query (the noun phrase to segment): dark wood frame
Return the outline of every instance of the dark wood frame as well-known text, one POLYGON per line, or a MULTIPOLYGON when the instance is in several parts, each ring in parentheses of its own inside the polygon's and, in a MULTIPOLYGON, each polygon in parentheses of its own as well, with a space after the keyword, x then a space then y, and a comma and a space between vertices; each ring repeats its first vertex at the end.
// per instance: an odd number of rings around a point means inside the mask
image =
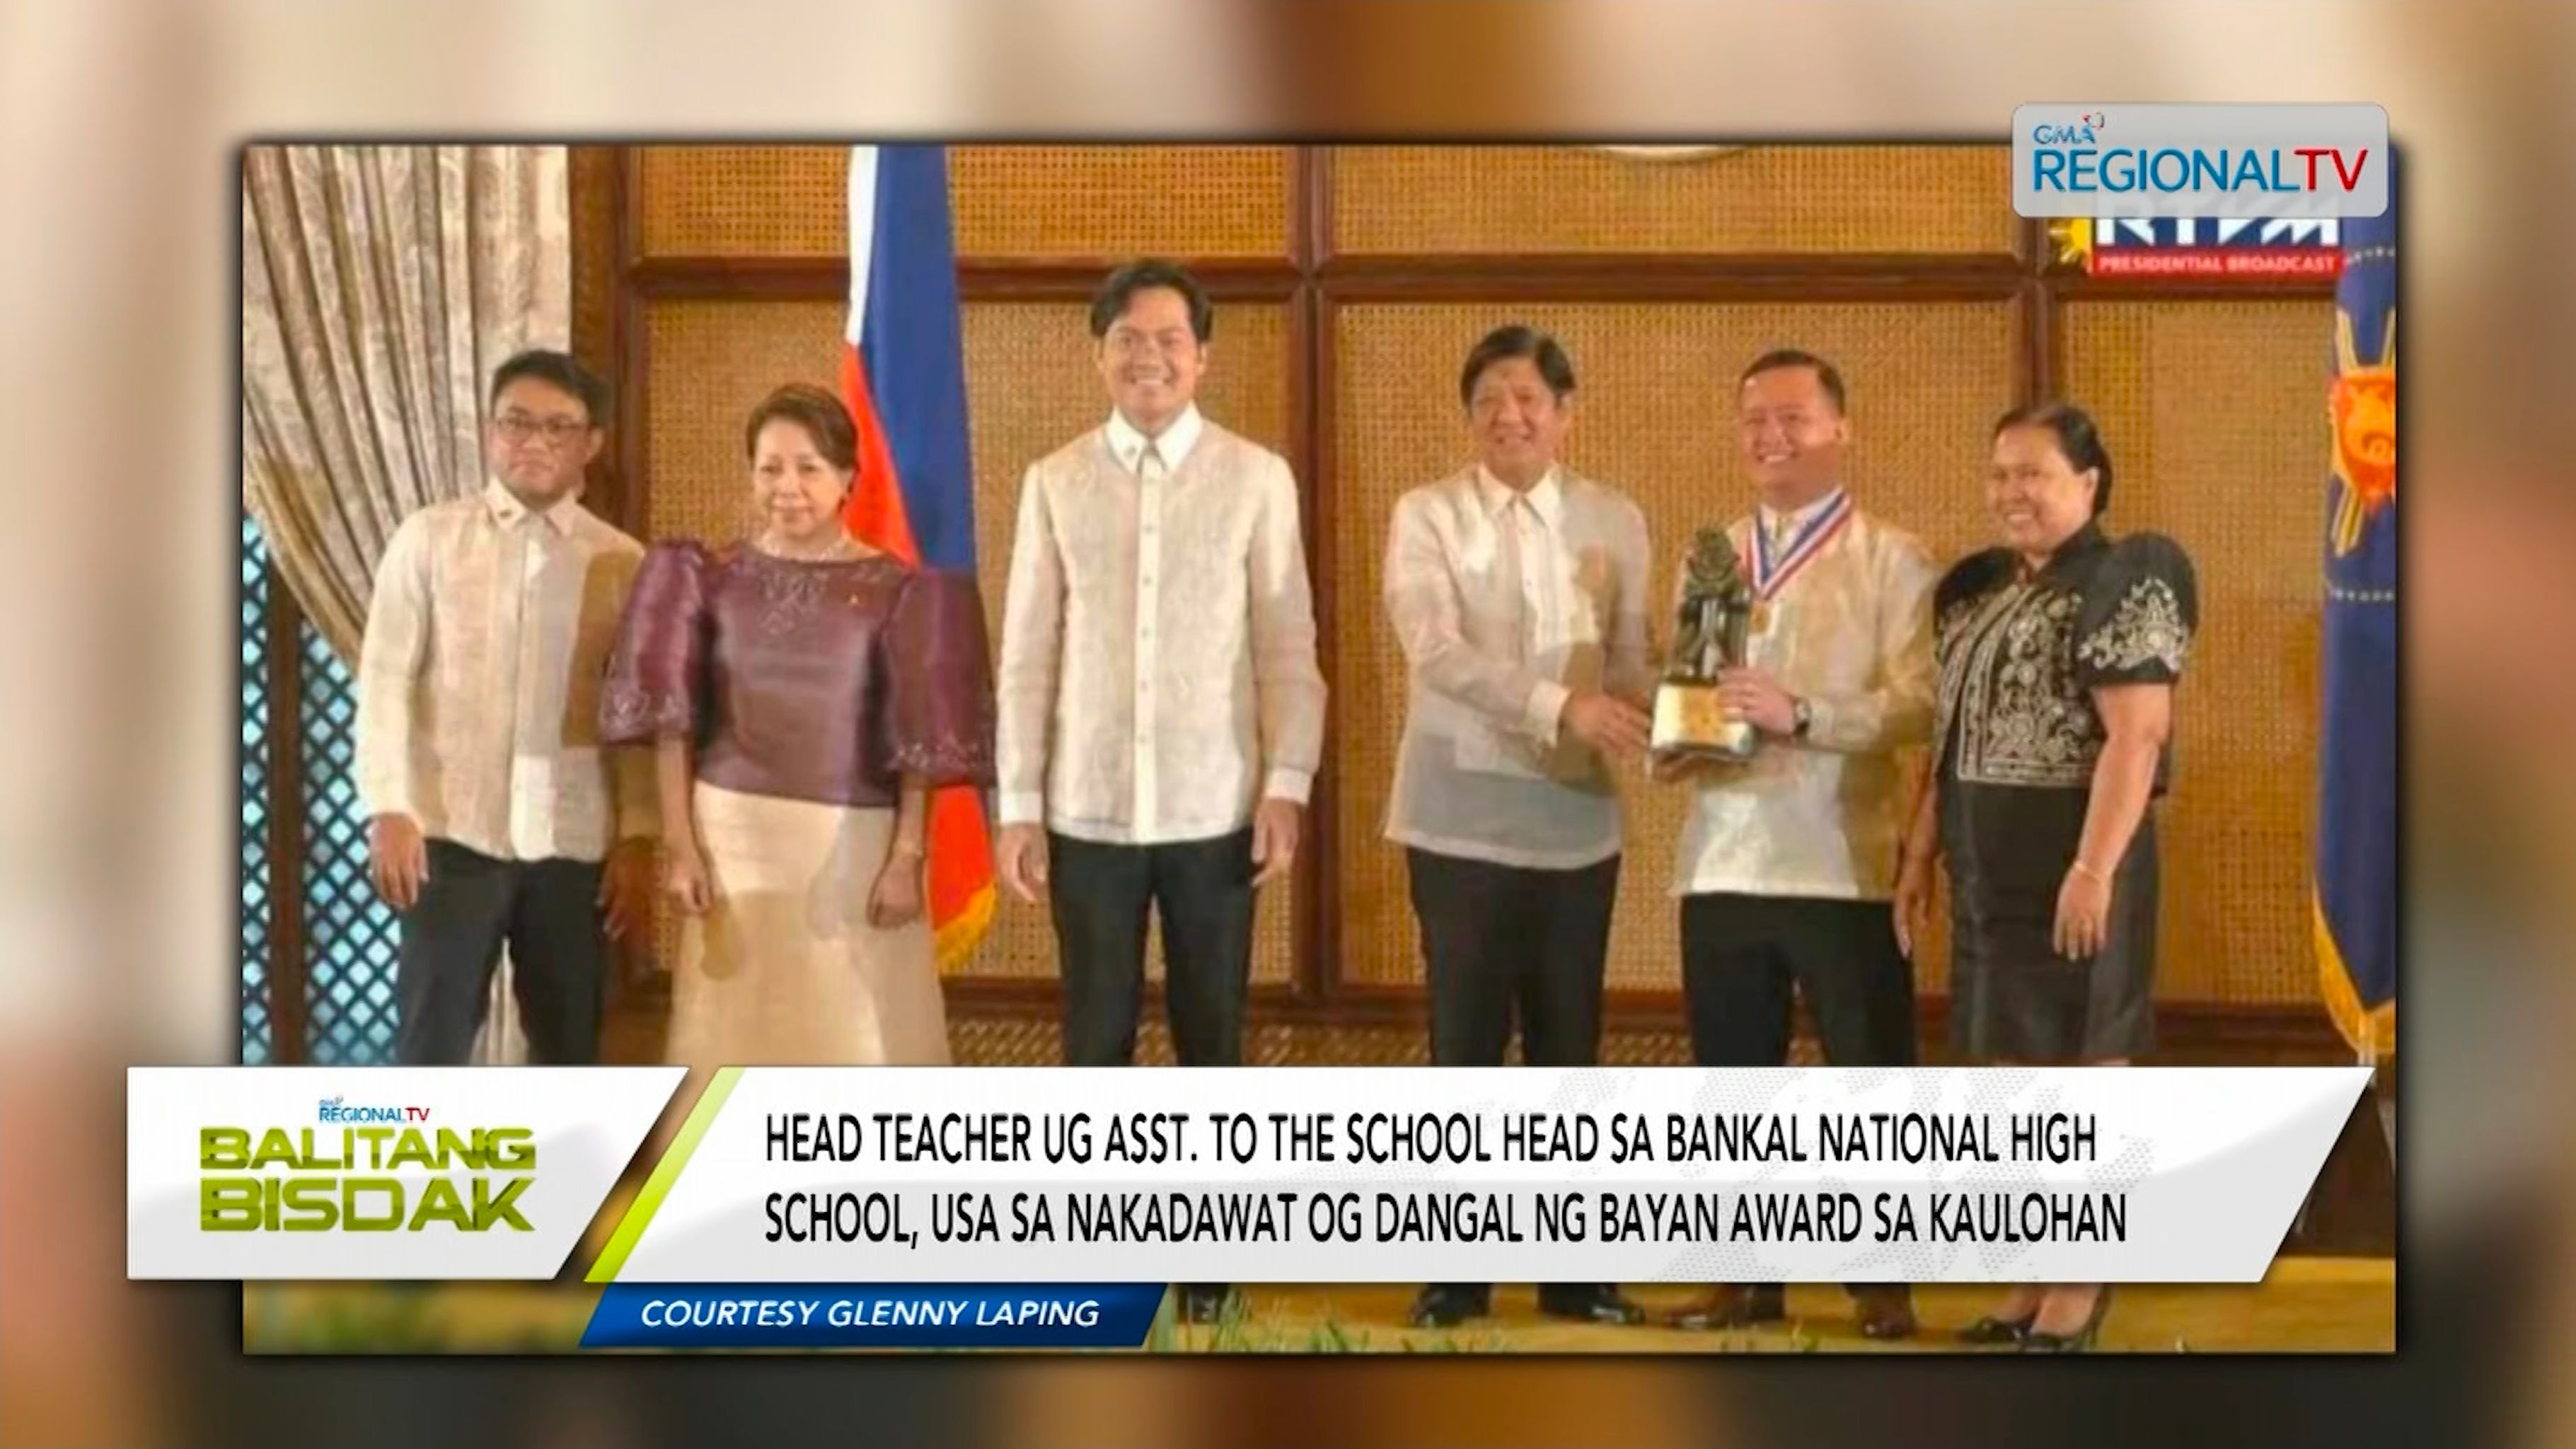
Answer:
MULTIPOLYGON (((1280 259, 1182 258, 1218 299, 1283 304, 1289 309, 1289 456, 1305 493, 1307 538, 1325 673, 1333 675, 1336 622, 1334 498, 1334 386, 1331 329, 1342 305, 1405 300, 1548 302, 1739 301, 2007 302, 2014 313, 2016 391, 2023 402, 2048 396, 2057 374, 2063 310, 2070 299, 2185 300, 2331 297, 2332 283, 2286 278, 2220 286, 2139 280, 2108 284, 2053 266, 2043 222, 2022 223, 2013 254, 1952 254, 1676 256, 1671 254, 1343 255, 1333 248, 1333 148, 1298 146, 1289 172, 1289 243, 1280 259)), ((671 296, 835 300, 847 289, 843 259, 645 255, 639 147, 574 147, 575 350, 609 365, 621 404, 614 444, 597 480, 606 509, 639 532, 647 517, 651 483, 641 416, 651 394, 642 309, 671 296), (606 305, 583 306, 606 272, 606 305), (612 217, 606 236, 581 219, 612 217)), ((1317 781, 1295 887, 1291 980, 1254 989, 1255 1020, 1350 1025, 1424 1021, 1421 989, 1342 980, 1341 924, 1324 887, 1337 878, 1339 782, 1329 753, 1317 781)), ((2348 1057, 2319 1009, 2177 1003, 2159 1008, 2175 1060, 2340 1061, 2348 1057)), ((958 267, 963 301, 1085 301, 1116 257, 1028 259, 964 256, 958 267)), ((965 978, 948 983, 950 1007, 963 1015, 1050 1020, 1059 1007, 1051 979, 965 978)), ((1611 1032, 1674 1031, 1682 1020, 1679 991, 1613 991, 1604 1020, 1611 1032)), ((1930 999, 1923 1014, 1927 1041, 1938 1042, 1947 1002, 1930 999)))
POLYGON ((301 1064, 309 1059, 307 980, 302 911, 306 859, 300 723, 302 690, 301 605, 272 558, 267 571, 268 600, 263 666, 270 721, 263 740, 267 790, 266 849, 269 871, 265 921, 268 958, 264 981, 270 1022, 270 1061, 281 1064, 301 1064))

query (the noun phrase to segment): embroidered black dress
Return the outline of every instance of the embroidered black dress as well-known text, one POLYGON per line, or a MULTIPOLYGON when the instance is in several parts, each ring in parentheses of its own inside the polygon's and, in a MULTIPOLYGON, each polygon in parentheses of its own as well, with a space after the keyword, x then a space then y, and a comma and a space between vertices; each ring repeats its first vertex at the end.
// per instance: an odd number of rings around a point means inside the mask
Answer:
MULTIPOLYGON (((1936 723, 1942 841, 1950 872, 1953 907, 1952 1047, 1966 1059, 2062 1060, 2133 1056, 2153 1047, 2152 995, 2158 887, 2153 803, 2116 868, 2104 947, 2091 961, 2067 961, 2051 945, 2058 895, 2080 845, 2096 764, 2106 736, 2090 692, 2101 684, 2178 682, 2198 622, 2194 574, 2188 557, 2170 538, 2141 532, 2113 542, 2089 524, 2031 577, 2007 548, 1963 559, 1939 584, 1935 598, 1940 684, 1936 723)), ((2171 746, 2156 766, 2154 800, 2166 793, 2171 746)))

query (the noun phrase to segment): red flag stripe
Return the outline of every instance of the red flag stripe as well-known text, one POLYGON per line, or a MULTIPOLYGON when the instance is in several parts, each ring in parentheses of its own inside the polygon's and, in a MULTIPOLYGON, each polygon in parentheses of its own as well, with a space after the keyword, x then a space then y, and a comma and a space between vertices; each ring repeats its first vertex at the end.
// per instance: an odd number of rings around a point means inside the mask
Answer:
POLYGON ((844 509, 845 527, 859 540, 917 566, 920 554, 910 528, 888 440, 874 406, 871 390, 856 346, 844 342, 840 358, 840 389, 856 424, 859 468, 844 509))

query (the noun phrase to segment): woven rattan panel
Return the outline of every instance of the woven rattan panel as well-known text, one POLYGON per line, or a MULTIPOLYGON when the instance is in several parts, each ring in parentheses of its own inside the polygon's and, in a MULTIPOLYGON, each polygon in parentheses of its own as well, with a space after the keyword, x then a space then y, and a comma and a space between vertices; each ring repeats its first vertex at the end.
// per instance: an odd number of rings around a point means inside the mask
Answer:
MULTIPOLYGON (((742 418, 768 389, 792 379, 832 385, 843 311, 839 303, 676 299, 653 302, 644 315, 651 395, 645 414, 650 535, 720 539, 738 536, 749 523, 749 493, 739 434, 742 418)), ((1101 421, 1108 408, 1081 305, 975 303, 963 308, 963 335, 976 477, 979 575, 996 640, 1021 474, 1027 464, 1101 421)), ((1221 313, 1201 400, 1208 414, 1267 446, 1285 448, 1289 396, 1287 317, 1282 307, 1231 306, 1221 313)), ((983 948, 964 970, 979 975, 1052 976, 1056 970, 1052 933, 1043 910, 1005 901, 983 948)), ((1283 892, 1262 901, 1255 938, 1254 980, 1282 983, 1292 978, 1291 899, 1283 892)), ((676 928, 665 921, 657 943, 666 960, 676 951, 676 928)), ((1161 972, 1158 945, 1148 972, 1161 972)))
POLYGON ((2312 1002, 2316 986, 2308 902, 2313 853, 2321 522, 2330 457, 2324 403, 2333 321, 2331 302, 2070 303, 2063 328, 2065 396, 2094 412, 2116 464, 2112 530, 2155 529, 2177 537, 2195 561, 2203 622, 2179 697, 2174 789, 2163 811, 2159 997, 2240 1004, 2312 1002))
POLYGON ((847 148, 839 146, 734 146, 688 145, 639 147, 641 247, 646 256, 835 257, 847 255, 847 148))
MULTIPOLYGON (((972 258, 1086 258, 1154 252, 1185 256, 1286 257, 1289 234, 1291 151, 1283 147, 1199 146, 964 146, 950 149, 957 254, 972 258)), ((642 248, 650 256, 835 257, 847 254, 846 147, 675 146, 641 148, 642 248)))
POLYGON ((740 537, 752 521, 752 497, 740 430, 750 409, 773 388, 791 381, 834 387, 845 306, 837 302, 664 299, 644 308, 648 397, 641 399, 640 420, 646 427, 645 467, 650 483, 648 525, 653 538, 691 537, 715 542, 740 537))
POLYGON ((1116 257, 1139 254, 1208 257, 1286 258, 1289 243, 1292 148, 1231 146, 969 146, 952 149, 952 188, 958 252, 971 257, 1116 257))
MULTIPOLYGON (((1339 897, 1344 977, 1372 982, 1418 982, 1422 974, 1400 850, 1380 837, 1403 711, 1404 667, 1378 599, 1385 532, 1394 501, 1406 489, 1444 475, 1472 457, 1456 397, 1456 371, 1469 346, 1494 324, 1520 319, 1556 332, 1572 354, 1581 400, 1567 461, 1632 495, 1647 512, 1657 565, 1653 597, 1662 598, 1693 528, 1737 516, 1751 501, 1732 437, 1732 381, 1743 364, 1772 345, 1801 344, 1838 361, 1852 390, 1854 490, 1865 506, 1939 546, 1974 534, 1985 425, 2012 400, 2013 334, 2004 304, 1813 305, 1791 306, 1576 304, 1507 311, 1482 305, 1395 305, 1347 307, 1335 319, 1336 740, 1332 743, 1341 786, 1339 897)), ((1685 800, 1680 792, 1639 781, 1630 790, 1629 836, 1608 971, 1613 988, 1678 989, 1676 913, 1667 896, 1685 800)))
MULTIPOLYGON (((1022 474, 1027 465, 1104 420, 1109 408, 1083 306, 1059 303, 977 303, 963 309, 978 502, 978 551, 989 618, 999 621, 1022 474)), ((1211 367, 1201 385, 1200 403, 1209 417, 1273 449, 1286 450, 1289 386, 1287 314, 1281 306, 1233 305, 1221 309, 1211 345, 1211 367)), ((1051 976, 1057 971, 1051 929, 1043 910, 1008 901, 972 969, 979 974, 1051 976)), ((1292 979, 1291 897, 1273 888, 1258 905, 1252 979, 1280 983, 1292 979)), ((1149 974, 1161 975, 1159 942, 1149 957, 1149 974)))
POLYGON ((1642 160, 1590 147, 1553 145, 1516 147, 1340 147, 1331 154, 1333 238, 1337 252, 1378 254, 1655 252, 2008 253, 2016 250, 2019 224, 2011 209, 2007 147, 1763 146, 1687 160, 1642 160))

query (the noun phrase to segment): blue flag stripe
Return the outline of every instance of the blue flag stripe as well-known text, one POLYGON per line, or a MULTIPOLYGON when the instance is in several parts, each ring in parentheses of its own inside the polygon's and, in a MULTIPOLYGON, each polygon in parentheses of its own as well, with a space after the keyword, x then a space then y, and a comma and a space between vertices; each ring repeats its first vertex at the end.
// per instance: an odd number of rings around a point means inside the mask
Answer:
POLYGON ((927 567, 970 574, 976 567, 974 489, 945 147, 892 144, 879 148, 872 256, 859 352, 879 419, 892 454, 911 532, 927 567))

